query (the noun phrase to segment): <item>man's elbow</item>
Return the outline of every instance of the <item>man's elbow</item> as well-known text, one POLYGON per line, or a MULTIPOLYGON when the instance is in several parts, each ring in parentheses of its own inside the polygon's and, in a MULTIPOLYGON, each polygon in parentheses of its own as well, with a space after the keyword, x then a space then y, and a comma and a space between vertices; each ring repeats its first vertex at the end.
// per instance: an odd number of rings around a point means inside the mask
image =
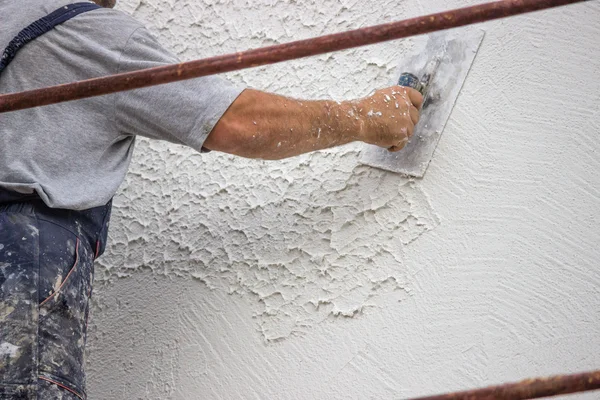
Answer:
POLYGON ((226 153, 247 158, 271 160, 278 160, 284 158, 279 156, 276 151, 270 148, 271 141, 263 133, 250 129, 241 121, 231 118, 222 118, 217 124, 209 135, 204 143, 204 147, 212 150, 226 153))

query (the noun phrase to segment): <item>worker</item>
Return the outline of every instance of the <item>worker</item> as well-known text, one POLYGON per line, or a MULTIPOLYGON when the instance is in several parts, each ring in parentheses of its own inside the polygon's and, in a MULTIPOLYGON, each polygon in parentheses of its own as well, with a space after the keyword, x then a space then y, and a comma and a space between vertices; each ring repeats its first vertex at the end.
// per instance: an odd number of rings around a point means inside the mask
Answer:
MULTIPOLYGON (((201 152, 212 150, 250 158, 276 160, 359 140, 398 152, 407 143, 419 118, 422 96, 413 89, 395 86, 378 90, 368 97, 351 101, 302 101, 248 88, 237 87, 218 77, 210 76, 202 78, 25 110, 0 114, 0 399, 85 399, 84 351, 95 260, 105 250, 111 207, 111 199, 124 179, 137 136, 183 144, 201 152)), ((124 13, 112 9, 115 0, 75 3, 69 0, 0 0, 0 49, 6 49, 0 57, 0 93, 17 92, 97 77, 177 63, 177 57, 160 45, 144 26, 124 13)))

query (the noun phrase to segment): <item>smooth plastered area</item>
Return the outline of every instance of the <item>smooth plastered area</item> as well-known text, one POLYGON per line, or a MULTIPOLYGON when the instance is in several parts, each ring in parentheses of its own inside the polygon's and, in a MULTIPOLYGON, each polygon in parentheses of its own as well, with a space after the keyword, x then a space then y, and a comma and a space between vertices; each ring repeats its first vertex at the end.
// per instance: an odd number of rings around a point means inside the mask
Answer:
MULTIPOLYGON (((116 197, 108 251, 96 266, 93 311, 89 324, 87 368, 89 399, 395 399, 477 387, 535 376, 600 369, 600 67, 600 1, 591 2, 478 25, 486 34, 424 178, 412 180, 360 164, 360 143, 282 161, 252 161, 216 153, 200 154, 176 145, 139 139, 129 176, 116 197)), ((469 1, 312 0, 120 0, 119 9, 146 23, 163 44, 187 60, 291 41, 474 4, 469 1)), ((364 96, 376 88, 389 85, 398 75, 397 66, 417 40, 408 39, 225 75, 232 82, 297 98, 345 100, 364 96)), ((599 399, 600 393, 569 396, 573 399, 599 399)))

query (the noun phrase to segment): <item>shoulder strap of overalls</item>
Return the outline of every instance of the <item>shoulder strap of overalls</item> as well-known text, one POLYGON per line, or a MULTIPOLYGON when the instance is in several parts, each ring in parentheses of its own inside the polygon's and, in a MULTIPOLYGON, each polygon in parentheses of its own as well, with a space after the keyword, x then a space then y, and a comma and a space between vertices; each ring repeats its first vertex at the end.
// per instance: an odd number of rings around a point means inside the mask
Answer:
POLYGON ((64 6, 48 15, 34 22, 17 34, 17 36, 11 40, 0 58, 0 74, 14 58, 19 50, 32 41, 50 31, 55 27, 82 13, 100 8, 100 6, 89 2, 83 2, 64 6))
MULTIPOLYGON (((36 21, 21 31, 8 45, 0 58, 0 74, 16 56, 17 52, 30 42, 50 31, 55 27, 80 14, 97 9, 102 7, 90 2, 83 2, 68 5, 61 8, 46 16, 36 21)), ((81 211, 71 211, 72 214, 77 214, 77 218, 81 219, 88 225, 96 228, 95 258, 102 254, 105 247, 112 202, 112 200, 103 206, 81 211)), ((0 187, 0 204, 3 202, 20 202, 32 200, 40 200, 36 194, 30 195, 22 195, 5 190, 0 187)))

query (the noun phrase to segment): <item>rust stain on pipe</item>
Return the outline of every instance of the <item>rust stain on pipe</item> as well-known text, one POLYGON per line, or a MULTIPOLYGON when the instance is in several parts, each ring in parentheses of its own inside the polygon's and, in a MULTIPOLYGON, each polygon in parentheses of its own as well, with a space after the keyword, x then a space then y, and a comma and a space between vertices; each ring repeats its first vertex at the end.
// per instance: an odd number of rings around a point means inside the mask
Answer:
POLYGON ((511 383, 495 386, 467 391, 416 398, 411 400, 519 400, 540 398, 600 389, 600 370, 595 371, 570 375, 562 375, 543 378, 528 379, 517 383, 511 383))
POLYGON ((11 94, 0 95, 0 113, 42 106, 151 86, 281 62, 336 51, 467 25, 515 15, 590 0, 502 0, 458 9, 360 29, 277 45, 177 64, 109 76, 11 94))

